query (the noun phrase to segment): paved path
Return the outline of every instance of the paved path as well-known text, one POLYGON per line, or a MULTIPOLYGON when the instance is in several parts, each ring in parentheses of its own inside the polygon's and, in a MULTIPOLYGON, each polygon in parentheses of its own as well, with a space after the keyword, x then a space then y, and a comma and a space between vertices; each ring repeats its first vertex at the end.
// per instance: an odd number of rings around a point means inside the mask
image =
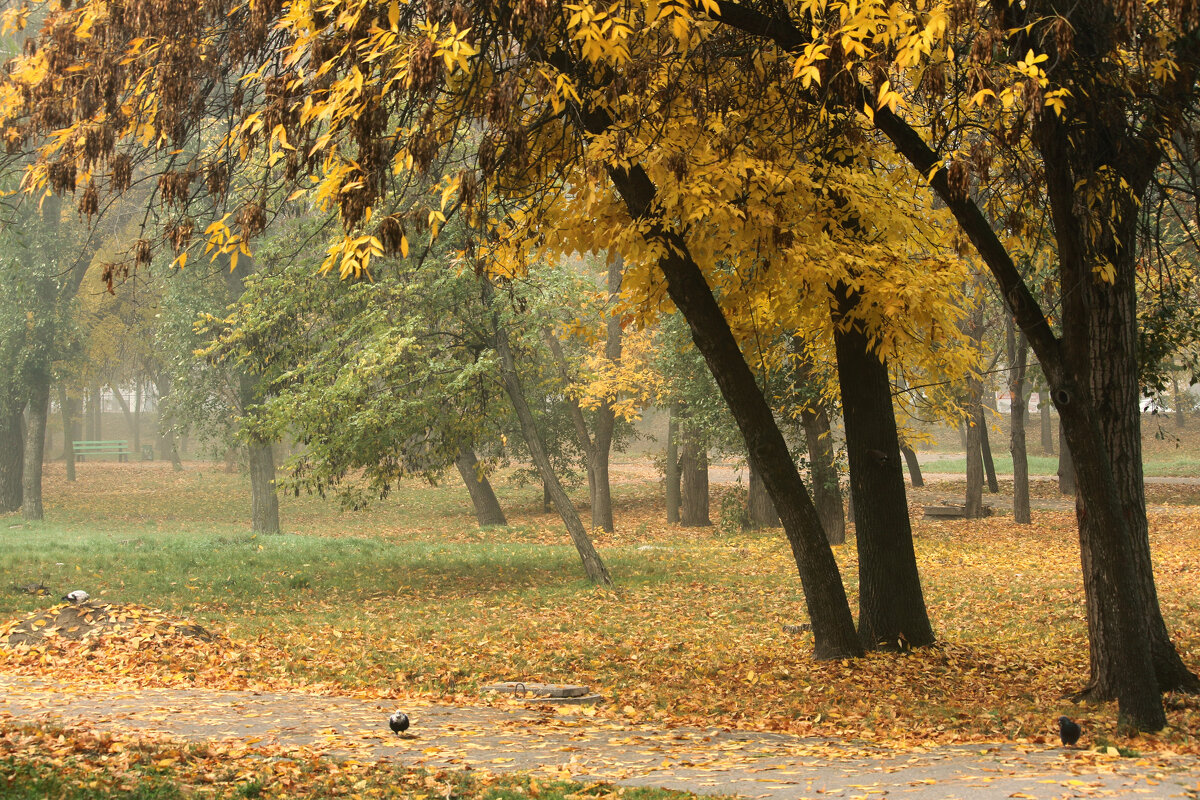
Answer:
POLYGON ((0 724, 33 722, 156 732, 197 741, 238 739, 250 743, 321 746, 332 754, 363 759, 388 759, 412 766, 525 770, 552 776, 681 789, 699 793, 737 794, 758 800, 798 800, 802 798, 900 797, 921 799, 1059 798, 1092 797, 1200 798, 1200 758, 1179 756, 1129 759, 1046 745, 979 744, 899 752, 864 743, 717 729, 658 728, 528 707, 467 707, 414 703, 404 706, 413 721, 414 738, 400 739, 386 730, 385 719, 394 706, 377 701, 314 695, 175 689, 116 689, 66 685, 0 674, 0 724))

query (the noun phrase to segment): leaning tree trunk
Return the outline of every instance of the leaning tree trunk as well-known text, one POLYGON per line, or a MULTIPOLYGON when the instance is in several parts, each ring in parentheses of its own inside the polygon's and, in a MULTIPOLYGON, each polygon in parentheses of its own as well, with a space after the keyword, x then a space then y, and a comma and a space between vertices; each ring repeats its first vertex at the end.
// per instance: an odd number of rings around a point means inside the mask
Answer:
POLYGON ((280 525, 275 462, 272 442, 252 441, 248 448, 252 501, 252 530, 257 533, 268 534, 280 533, 280 525))
POLYGON ((22 516, 28 520, 42 520, 44 516, 42 488, 45 436, 50 388, 50 376, 46 373, 33 375, 29 385, 28 419, 26 423, 23 472, 22 481, 22 516))
MULTIPOLYGON (((592 543, 574 506, 555 473, 545 449, 533 414, 524 395, 506 329, 501 325, 498 313, 492 309, 493 341, 500 364, 502 383, 516 413, 530 456, 542 477, 544 485, 561 517, 576 548, 587 576, 593 583, 612 587, 613 581, 603 561, 592 543)), ((493 288, 486 278, 481 281, 485 305, 491 307, 493 288)))
POLYGON ((976 411, 979 407, 982 390, 982 384, 979 378, 972 377, 968 379, 968 411, 966 455, 966 490, 964 514, 969 520, 981 517, 983 513, 982 497, 984 480, 984 468, 982 454, 982 439, 980 416, 976 411))
POLYGON ((23 489, 24 454, 24 417, 22 409, 18 408, 14 411, 6 409, 0 412, 0 512, 11 512, 21 508, 23 489))
POLYGON ((479 526, 507 525, 507 520, 488 479, 471 448, 464 446, 459 448, 455 464, 467 488, 479 526))
MULTIPOLYGON (((819 659, 854 657, 862 653, 837 563, 820 525, 820 519, 767 402, 698 263, 691 256, 683 236, 665 229, 655 218, 656 188, 641 165, 633 164, 626 168, 609 168, 608 173, 634 220, 645 223, 643 237, 653 244, 663 245, 658 267, 664 277, 669 297, 685 318, 698 351, 702 354, 744 439, 750 463, 760 472, 780 516, 801 580, 814 635, 814 656, 819 659)), ((577 121, 592 134, 605 131, 612 122, 604 112, 588 107, 577 121)))
POLYGON ((1028 351, 1027 343, 1023 333, 1017 334, 1013 320, 1009 317, 1007 323, 1007 345, 1009 368, 1009 390, 1011 398, 1010 415, 1010 445, 1013 467, 1014 493, 1014 521, 1021 524, 1031 524, 1030 492, 1025 423, 1027 407, 1025 392, 1025 381, 1028 351))
POLYGON ((908 445, 901 443, 900 450, 902 455, 906 463, 910 477, 911 485, 915 488, 919 488, 924 486, 923 476, 917 455, 914 449, 908 445))
POLYGON ((990 493, 995 494, 999 492, 998 481, 989 438, 989 430, 987 409, 993 404, 982 403, 976 409, 980 435, 981 457, 985 472, 987 486, 990 493))
POLYGON ((804 429, 809 457, 815 505, 828 542, 832 545, 844 545, 846 537, 846 521, 835 458, 829 415, 824 405, 818 405, 814 408, 806 405, 801 411, 801 422, 804 429))
POLYGON ((681 495, 681 478, 678 441, 679 435, 679 402, 671 402, 669 412, 664 472, 665 488, 666 515, 668 524, 676 524, 680 522, 681 495))
POLYGON ((779 527, 779 517, 759 475, 754 469, 750 467, 749 474, 746 513, 746 527, 752 529, 779 527))
MULTIPOLYGON (((870 502, 855 503, 855 524, 859 555, 860 595, 859 637, 865 648, 901 650, 932 644, 935 640, 925 604, 915 556, 887 365, 871 350, 868 336, 859 323, 853 323, 845 331, 839 323, 834 335, 851 483, 856 498, 870 498, 870 502)), ((846 287, 839 284, 839 304, 842 315, 852 312, 855 300, 846 287)))
POLYGON ((710 526, 708 464, 707 450, 698 442, 692 422, 686 420, 681 426, 681 524, 686 527, 697 527, 710 526))

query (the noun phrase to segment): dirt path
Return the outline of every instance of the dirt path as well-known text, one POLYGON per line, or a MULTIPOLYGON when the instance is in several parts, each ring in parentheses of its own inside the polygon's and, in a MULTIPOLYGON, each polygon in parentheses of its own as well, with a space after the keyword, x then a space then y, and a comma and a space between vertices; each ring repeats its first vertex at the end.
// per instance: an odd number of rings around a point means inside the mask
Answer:
POLYGON ((782 800, 865 797, 946 798, 1200 797, 1200 759, 1188 756, 1124 758, 1046 745, 980 744, 899 751, 862 743, 718 729, 662 728, 602 720, 554 709, 443 706, 425 703, 403 704, 413 721, 413 739, 393 737, 384 724, 393 704, 342 697, 187 689, 119 689, 57 684, 29 678, 0 675, 0 725, 33 723, 153 732, 195 741, 238 740, 253 744, 314 745, 336 756, 395 761, 412 766, 532 771, 553 776, 782 800))

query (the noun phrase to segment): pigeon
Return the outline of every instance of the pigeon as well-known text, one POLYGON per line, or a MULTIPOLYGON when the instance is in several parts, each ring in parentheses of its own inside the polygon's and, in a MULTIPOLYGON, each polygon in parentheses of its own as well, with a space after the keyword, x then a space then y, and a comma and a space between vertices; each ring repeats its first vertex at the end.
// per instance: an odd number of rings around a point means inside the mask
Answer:
POLYGON ((408 716, 404 713, 400 711, 396 711, 388 717, 388 723, 391 730, 398 735, 407 730, 410 724, 408 716))
POLYGON ((63 596, 62 599, 69 602, 77 605, 87 602, 90 596, 86 591, 80 590, 74 590, 63 596))
POLYGON ((1076 744, 1081 734, 1081 726, 1066 716, 1060 716, 1058 722, 1060 737, 1062 744, 1068 746, 1072 746, 1076 744))

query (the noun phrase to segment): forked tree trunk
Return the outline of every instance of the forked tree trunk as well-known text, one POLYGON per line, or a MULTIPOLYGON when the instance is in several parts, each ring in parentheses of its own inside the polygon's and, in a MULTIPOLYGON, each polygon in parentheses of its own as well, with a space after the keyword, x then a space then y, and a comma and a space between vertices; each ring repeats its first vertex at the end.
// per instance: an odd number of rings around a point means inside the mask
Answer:
MULTIPOLYGON (((835 327, 835 344, 851 482, 856 498, 855 513, 859 568, 860 601, 859 636, 865 648, 900 650, 932 644, 935 640, 925 604, 915 556, 887 365, 871 349, 867 335, 858 323, 847 328, 835 327)), ((856 301, 844 286, 838 286, 840 313, 849 314, 856 301)))
POLYGON ((1013 319, 1009 317, 1007 323, 1007 345, 1009 369, 1009 390, 1011 398, 1010 415, 1010 445, 1013 467, 1014 491, 1014 521, 1020 524, 1031 524, 1030 493, 1025 421, 1027 408, 1025 390, 1028 347, 1023 333, 1018 336, 1013 319))
POLYGON ((779 526, 779 517, 761 479, 755 470, 750 468, 749 473, 746 514, 746 528, 755 529, 779 526))
POLYGON ((463 446, 459 448, 455 464, 467 488, 479 526, 507 525, 507 520, 488 479, 471 448, 463 446))
POLYGON ((829 415, 824 405, 819 405, 815 408, 808 406, 801 409, 801 422, 804 429, 809 458, 814 498, 820 520, 828 542, 832 545, 844 545, 846 538, 846 521, 834 451, 829 415))
POLYGON ((21 408, 15 410, 7 409, 0 411, 0 512, 10 512, 18 510, 21 506, 23 491, 24 450, 24 416, 21 408))
POLYGON ((49 373, 34 374, 29 384, 30 392, 26 425, 22 485, 23 490, 21 508, 24 519, 31 520, 40 520, 44 518, 42 483, 46 422, 49 404, 50 382, 49 373))
POLYGON ((923 476, 917 455, 914 449, 908 445, 901 443, 900 450, 908 469, 911 485, 915 488, 919 488, 924 486, 923 476))
POLYGON ((677 524, 680 520, 681 492, 681 478, 678 441, 679 433, 679 402, 671 402, 669 410, 667 438, 664 471, 666 512, 668 524, 677 524))
MULTIPOLYGON (((544 447, 536 421, 525 397, 509 342, 507 330, 501 326, 498 313, 492 309, 493 343, 499 360, 503 385, 516 413, 530 455, 544 482, 544 486, 564 523, 580 557, 585 573, 593 583, 611 587, 613 581, 602 559, 596 550, 573 504, 558 480, 544 447)), ((485 305, 491 308, 493 289, 489 281, 483 278, 481 286, 485 305)))
POLYGON ((681 506, 680 521, 684 527, 697 527, 710 526, 709 500, 708 460, 707 451, 700 444, 690 421, 685 421, 681 426, 681 506))
POLYGON ((253 441, 248 448, 249 465, 252 497, 252 530, 257 533, 268 534, 280 533, 280 524, 274 453, 271 442, 253 441))

